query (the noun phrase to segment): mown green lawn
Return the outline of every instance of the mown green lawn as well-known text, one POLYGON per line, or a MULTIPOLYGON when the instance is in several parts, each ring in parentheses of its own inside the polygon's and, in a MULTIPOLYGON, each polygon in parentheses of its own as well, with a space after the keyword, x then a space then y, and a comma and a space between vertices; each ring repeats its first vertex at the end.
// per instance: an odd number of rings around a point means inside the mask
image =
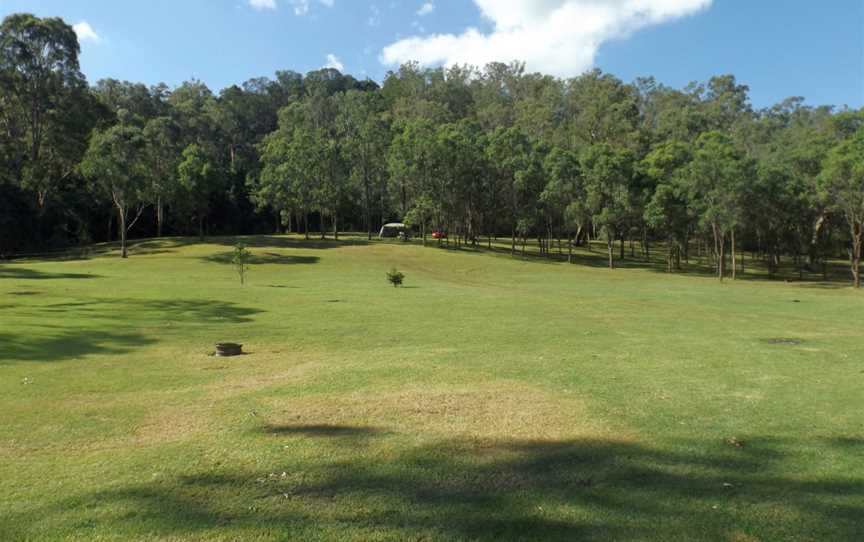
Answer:
POLYGON ((140 242, 126 262, 109 254, 73 261, 27 261, 0 264, 0 540, 664 540, 864 540, 864 295, 839 284, 717 280, 697 274, 671 275, 638 266, 616 270, 470 251, 385 243, 305 241, 295 237, 247 238, 255 258, 243 288, 228 262, 233 238, 201 244, 171 239, 140 242), (208 356, 217 340, 242 342, 249 355, 228 359, 208 356), (384 273, 394 265, 406 274, 405 288, 389 287, 384 273))

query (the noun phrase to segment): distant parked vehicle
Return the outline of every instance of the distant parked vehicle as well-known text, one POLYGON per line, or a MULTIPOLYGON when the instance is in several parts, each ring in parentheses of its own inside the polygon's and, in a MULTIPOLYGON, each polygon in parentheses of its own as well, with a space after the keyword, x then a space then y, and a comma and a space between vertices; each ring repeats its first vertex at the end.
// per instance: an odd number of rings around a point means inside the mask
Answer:
POLYGON ((379 233, 379 238, 393 238, 402 237, 408 231, 408 227, 402 223, 389 223, 384 225, 383 225, 379 233))
POLYGON ((435 229, 437 230, 433 230, 432 235, 433 239, 447 239, 448 235, 446 231, 435 229))

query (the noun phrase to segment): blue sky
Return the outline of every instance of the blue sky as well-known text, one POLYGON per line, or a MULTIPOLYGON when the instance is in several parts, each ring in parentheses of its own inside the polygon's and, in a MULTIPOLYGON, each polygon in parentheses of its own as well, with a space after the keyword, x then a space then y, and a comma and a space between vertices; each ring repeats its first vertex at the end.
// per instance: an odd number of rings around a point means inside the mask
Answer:
POLYGON ((511 60, 518 55, 533 69, 562 76, 575 75, 590 67, 598 67, 629 81, 640 75, 654 75, 659 81, 677 87, 718 74, 731 72, 751 88, 752 103, 759 108, 793 95, 805 96, 807 103, 864 106, 864 2, 860 0, 291 0, 151 0, 144 2, 112 0, 0 0, 0 15, 24 10, 42 16, 57 15, 78 26, 82 42, 82 68, 91 83, 104 77, 173 85, 195 76, 215 90, 284 68, 304 72, 330 64, 358 77, 379 80, 402 59, 414 58, 429 64, 460 62, 482 63, 492 59, 511 60))

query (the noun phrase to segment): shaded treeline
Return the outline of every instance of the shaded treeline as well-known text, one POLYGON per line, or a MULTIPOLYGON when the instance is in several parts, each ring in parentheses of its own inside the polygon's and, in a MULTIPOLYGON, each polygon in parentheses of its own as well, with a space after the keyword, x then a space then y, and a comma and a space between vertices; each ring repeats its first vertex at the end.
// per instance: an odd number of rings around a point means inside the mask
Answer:
POLYGON ((753 252, 775 271, 782 256, 791 257, 802 272, 821 269, 829 258, 846 257, 858 285, 864 220, 864 110, 806 106, 802 98, 790 98, 770 108, 755 110, 748 100, 748 89, 729 74, 674 90, 645 77, 630 84, 596 70, 567 80, 525 71, 521 63, 425 69, 410 63, 389 74, 381 86, 324 68, 304 75, 286 70, 214 93, 198 80, 173 88, 102 79, 90 88, 78 66, 79 47, 73 30, 61 20, 21 14, 5 18, 0 34, 0 253, 44 249, 111 239, 178 234, 241 234, 286 231, 337 237, 340 230, 374 231, 390 220, 407 221, 424 240, 432 229, 447 230, 451 243, 490 243, 493 237, 507 236, 514 255, 531 242, 543 253, 566 252, 593 239, 604 240, 609 267, 624 256, 649 258, 653 241, 664 250, 670 272, 698 252, 709 255, 719 277, 734 276, 742 266, 741 251, 753 252))

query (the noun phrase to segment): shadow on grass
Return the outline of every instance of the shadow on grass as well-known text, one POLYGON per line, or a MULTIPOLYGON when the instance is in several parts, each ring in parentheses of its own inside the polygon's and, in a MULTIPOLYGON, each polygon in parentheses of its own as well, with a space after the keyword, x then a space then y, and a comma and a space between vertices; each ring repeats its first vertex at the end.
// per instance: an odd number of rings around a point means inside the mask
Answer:
POLYGON ((99 278, 99 275, 76 273, 53 273, 34 270, 17 266, 14 267, 0 266, 0 279, 35 280, 50 280, 73 279, 92 279, 99 278))
POLYGON ((267 434, 274 435, 298 435, 310 437, 346 437, 361 438, 374 436, 382 433, 378 428, 369 426, 332 425, 322 424, 303 424, 301 425, 269 425, 264 427, 262 431, 267 434))
MULTIPOLYGON (((807 287, 838 289, 849 288, 851 279, 848 264, 839 260, 834 260, 826 265, 825 272, 804 269, 801 273, 791 262, 785 261, 775 272, 773 276, 768 272, 767 262, 753 259, 748 256, 744 258, 746 271, 738 273, 737 280, 781 282, 807 287)), ((630 255, 629 249, 622 260, 616 244, 614 259, 615 269, 639 269, 659 273, 673 275, 698 276, 708 278, 716 278, 716 270, 704 259, 697 256, 692 257, 689 262, 682 262, 682 268, 668 272, 662 245, 653 247, 650 258, 646 259, 640 255, 630 255)), ((491 248, 484 243, 460 246, 428 243, 427 247, 461 252, 471 254, 484 254, 542 264, 565 264, 569 261, 566 247, 559 253, 556 248, 547 254, 540 254, 536 247, 532 247, 523 254, 518 246, 515 254, 511 253, 509 246, 494 243, 491 248)), ((591 252, 582 246, 576 248, 570 258, 573 265, 586 267, 608 269, 608 255, 596 245, 591 252)), ((731 271, 727 269, 727 280, 731 280, 731 271)), ((727 266, 732 264, 727 259, 727 266)))
POLYGON ((144 240, 133 245, 133 250, 149 251, 160 250, 170 250, 176 248, 195 245, 218 245, 228 247, 234 247, 240 242, 248 248, 275 248, 284 249, 288 248, 305 249, 329 249, 347 246, 361 246, 371 244, 367 241, 351 237, 335 240, 331 238, 323 239, 312 238, 308 240, 297 236, 265 235, 257 235, 253 236, 242 236, 208 237, 202 240, 192 237, 167 238, 144 240))
MULTIPOLYGON (((849 470, 815 476, 800 473, 786 461, 805 442, 753 438, 741 449, 719 442, 673 442, 661 449, 629 442, 598 439, 552 440, 491 439, 448 439, 396 449, 385 445, 385 462, 376 447, 358 448, 352 438, 330 440, 344 453, 304 455, 264 466, 259 470, 202 472, 117 487, 59 502, 47 509, 34 509, 9 519, 9 525, 26 526, 81 507, 98 511, 100 524, 106 529, 123 528, 128 535, 204 539, 220 527, 230 528, 230 537, 253 538, 267 532, 269 537, 364 539, 375 532, 376 538, 478 540, 628 540, 632 539, 681 540, 861 540, 864 533, 864 480, 860 471, 849 470)), ((334 432, 315 426, 302 426, 279 433, 293 439, 329 439, 334 436, 392 435, 372 428, 341 427, 334 432)), ((830 453, 845 453, 826 441, 830 453)))
POLYGON ((263 310, 240 306, 232 302, 175 299, 165 300, 96 298, 81 301, 32 305, 26 308, 38 315, 48 315, 62 324, 52 326, 42 325, 31 333, 0 334, 0 363, 17 361, 54 362, 92 355, 121 354, 158 342, 160 333, 169 332, 175 324, 187 324, 230 325, 252 322, 254 316, 263 310), (143 333, 140 328, 146 328, 149 332, 143 333))
POLYGON ((247 323, 253 321, 251 317, 264 311, 259 309, 244 307, 231 302, 189 299, 177 299, 163 300, 120 298, 95 298, 80 301, 57 303, 34 306, 39 311, 56 315, 66 313, 77 318, 87 318, 115 320, 120 314, 126 322, 137 320, 141 324, 153 323, 153 321, 171 323, 180 321, 194 323, 247 323))
MULTIPOLYGON (((316 256, 287 255, 270 252, 254 254, 252 254, 247 258, 247 263, 252 264, 278 264, 282 265, 303 264, 316 264, 320 259, 316 256)), ((233 264, 234 252, 222 252, 220 253, 204 257, 200 259, 210 262, 222 264, 233 264)))
MULTIPOLYGON (((217 245, 233 247, 238 243, 242 243, 249 248, 281 248, 324 249, 371 244, 366 240, 350 234, 337 240, 331 238, 319 239, 313 236, 308 240, 298 236, 267 235, 206 237, 203 241, 197 237, 170 237, 130 240, 127 246, 130 258, 163 254, 175 253, 179 248, 202 244, 217 245)), ((86 260, 96 257, 119 257, 120 243, 115 241, 80 247, 76 247, 55 251, 15 254, 10 256, 9 260, 32 261, 67 261, 86 260)))
POLYGON ((0 365, 6 362, 26 361, 31 362, 53 362, 93 355, 122 354, 134 349, 153 344, 157 341, 135 332, 120 331, 70 330, 59 330, 47 335, 41 333, 37 336, 29 336, 6 334, 0 334, 0 365))

